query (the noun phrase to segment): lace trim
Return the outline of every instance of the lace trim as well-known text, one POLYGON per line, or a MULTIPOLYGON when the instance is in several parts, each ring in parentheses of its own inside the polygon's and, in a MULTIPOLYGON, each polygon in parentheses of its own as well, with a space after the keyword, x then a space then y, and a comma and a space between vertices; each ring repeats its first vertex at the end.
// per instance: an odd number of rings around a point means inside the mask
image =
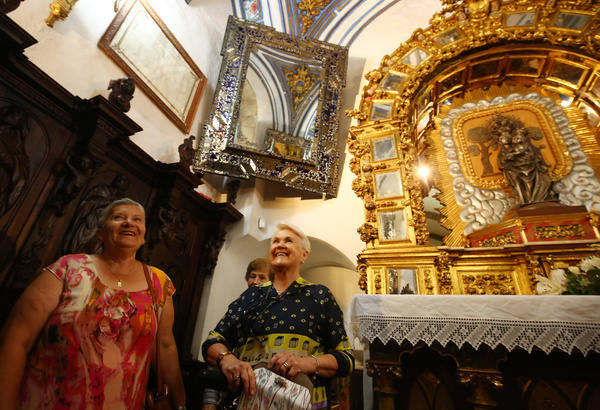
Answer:
POLYGON ((461 318, 401 317, 371 315, 357 316, 358 323, 357 334, 372 343, 376 338, 385 344, 392 340, 401 343, 406 340, 413 345, 420 341, 430 345, 434 342, 438 342, 444 346, 451 341, 461 348, 466 342, 476 349, 485 344, 492 348, 502 346, 510 351, 516 348, 522 348, 530 353, 535 346, 548 354, 555 349, 571 354, 575 347, 585 355, 591 351, 600 352, 600 323, 580 322, 500 320, 495 319, 477 318, 459 319, 461 318))

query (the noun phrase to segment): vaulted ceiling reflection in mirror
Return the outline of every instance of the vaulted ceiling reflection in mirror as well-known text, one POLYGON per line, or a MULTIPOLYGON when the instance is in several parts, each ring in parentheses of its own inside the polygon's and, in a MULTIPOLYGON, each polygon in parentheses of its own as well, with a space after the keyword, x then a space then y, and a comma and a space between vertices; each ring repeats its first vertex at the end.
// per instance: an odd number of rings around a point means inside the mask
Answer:
POLYGON ((338 118, 341 91, 345 84, 347 48, 310 39, 304 39, 277 32, 271 28, 230 17, 222 48, 223 62, 210 116, 204 128, 194 165, 197 171, 222 174, 245 178, 254 176, 283 182, 288 186, 312 192, 323 193, 330 197, 336 196, 339 177, 338 118))
POLYGON ((320 62, 311 58, 298 56, 263 45, 258 45, 251 50, 245 82, 242 87, 239 120, 234 139, 234 144, 244 149, 263 151, 276 155, 302 161, 315 162, 312 157, 315 132, 315 124, 320 88, 322 67, 320 62))

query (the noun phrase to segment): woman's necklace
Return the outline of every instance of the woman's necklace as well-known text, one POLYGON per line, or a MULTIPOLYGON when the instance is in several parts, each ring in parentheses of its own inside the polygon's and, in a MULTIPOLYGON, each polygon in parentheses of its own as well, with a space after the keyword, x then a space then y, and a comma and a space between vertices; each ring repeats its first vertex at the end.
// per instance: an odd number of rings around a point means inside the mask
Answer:
POLYGON ((120 275, 117 274, 112 270, 107 262, 104 262, 104 264, 106 268, 111 274, 112 276, 116 277, 117 281, 116 280, 116 285, 120 290, 123 286, 123 283, 121 279, 120 275))

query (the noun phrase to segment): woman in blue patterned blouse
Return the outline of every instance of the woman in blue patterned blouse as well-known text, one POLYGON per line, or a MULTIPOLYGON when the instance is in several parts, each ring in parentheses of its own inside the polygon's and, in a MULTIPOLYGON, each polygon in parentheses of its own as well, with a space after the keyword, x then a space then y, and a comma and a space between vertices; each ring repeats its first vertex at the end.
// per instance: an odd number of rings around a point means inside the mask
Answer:
POLYGON ((273 281, 246 290, 239 298, 229 305, 228 310, 203 345, 203 354, 208 363, 219 367, 225 375, 231 390, 237 390, 242 386, 245 393, 252 395, 257 391, 252 365, 262 362, 267 363, 269 369, 285 377, 294 378, 300 373, 313 376, 313 409, 327 407, 326 378, 347 376, 353 371, 354 361, 343 325, 342 313, 329 289, 324 286, 310 283, 300 277, 300 268, 309 255, 311 242, 298 228, 281 223, 271 241, 269 256, 274 276, 273 281))

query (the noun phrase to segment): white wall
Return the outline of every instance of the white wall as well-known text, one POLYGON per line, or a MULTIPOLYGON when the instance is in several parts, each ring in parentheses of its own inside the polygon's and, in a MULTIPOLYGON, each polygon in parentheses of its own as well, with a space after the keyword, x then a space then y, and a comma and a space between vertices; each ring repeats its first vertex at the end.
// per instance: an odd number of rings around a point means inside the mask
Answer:
MULTIPOLYGON (((111 79, 123 78, 127 75, 98 48, 97 43, 115 15, 112 0, 78 0, 67 19, 56 21, 52 29, 43 22, 48 17, 50 1, 29 0, 7 15, 37 39, 38 43, 28 48, 25 53, 33 62, 73 94, 85 99, 98 95, 108 96, 107 86, 111 79)), ((231 12, 231 2, 220 0, 204 0, 188 5, 182 0, 149 0, 150 4, 202 72, 207 76, 208 82, 190 133, 197 136, 201 121, 207 116, 218 75, 221 59, 219 54, 228 16, 231 12)), ((132 137, 133 141, 157 160, 168 163, 179 161, 177 148, 186 136, 137 88, 128 115, 144 129, 132 137)))
POLYGON ((358 286, 358 281, 359 275, 356 270, 352 270, 344 268, 332 266, 323 266, 304 271, 302 275, 308 282, 318 283, 327 286, 333 294, 343 313, 346 313, 351 299, 355 294, 364 292, 358 286))

